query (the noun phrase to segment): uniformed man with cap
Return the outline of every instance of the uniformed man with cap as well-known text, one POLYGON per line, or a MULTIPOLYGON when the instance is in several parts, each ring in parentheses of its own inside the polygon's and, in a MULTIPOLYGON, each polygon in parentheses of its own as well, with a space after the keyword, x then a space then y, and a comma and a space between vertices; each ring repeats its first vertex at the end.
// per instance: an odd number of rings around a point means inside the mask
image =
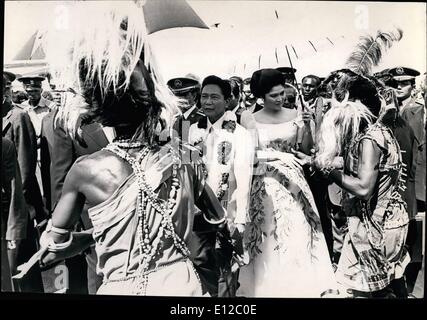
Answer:
POLYGON ((426 129, 426 119, 425 104, 423 100, 416 97, 413 94, 415 86, 415 78, 421 74, 418 71, 407 67, 398 67, 390 69, 389 72, 396 85, 396 96, 400 106, 399 115, 407 122, 414 132, 417 148, 415 158, 416 158, 415 183, 416 196, 418 204, 418 211, 425 211, 425 194, 426 190, 425 179, 426 155, 425 149, 426 139, 425 141, 426 129))
POLYGON ((184 77, 172 78, 167 83, 168 86, 176 96, 184 100, 180 105, 182 113, 175 121, 173 128, 180 138, 188 142, 188 134, 190 126, 198 121, 198 120, 205 115, 199 110, 200 90, 200 82, 197 77, 191 74, 188 74, 184 77))
POLYGON ((415 87, 415 78, 421 74, 418 71, 410 68, 404 67, 398 67, 387 70, 392 77, 395 82, 396 88, 396 94, 400 107, 400 114, 402 114, 406 108, 413 107, 416 103, 420 104, 412 94, 415 87))
POLYGON ((42 120, 51 110, 55 105, 55 103, 42 97, 42 82, 46 79, 41 76, 26 76, 18 78, 18 81, 22 82, 24 88, 29 97, 29 99, 21 104, 24 109, 29 115, 34 127, 37 136, 40 137, 41 131, 41 124, 42 120))
MULTIPOLYGON (((411 193, 410 199, 416 204, 408 203, 408 212, 411 218, 409 226, 406 245, 409 247, 411 255, 411 263, 406 269, 405 274, 408 288, 408 292, 411 292, 417 274, 421 264, 422 256, 416 252, 421 250, 421 234, 418 234, 416 216, 417 212, 425 212, 425 191, 426 193, 425 180, 426 154, 425 149, 425 110, 424 101, 418 99, 414 96, 415 82, 415 78, 421 74, 418 71, 407 67, 398 67, 387 70, 389 74, 392 78, 389 81, 389 85, 395 88, 396 95, 399 105, 399 110, 398 121, 403 122, 411 129, 404 133, 399 132, 399 127, 394 129, 394 133, 403 151, 408 148, 402 139, 405 135, 410 135, 414 137, 413 148, 405 151, 412 157, 412 166, 407 168, 408 174, 407 180, 411 179, 413 186, 407 193, 411 193)), ((404 160, 409 156, 402 153, 404 160)))
MULTIPOLYGON (((36 250, 36 242, 37 234, 34 225, 34 219, 39 222, 43 220, 46 216, 40 191, 35 174, 37 162, 37 146, 36 135, 32 124, 29 115, 24 111, 12 103, 10 93, 11 84, 15 79, 15 74, 8 72, 3 72, 3 92, 2 115, 2 136, 12 141, 16 148, 18 165, 21 176, 22 186, 22 190, 27 208, 29 213, 25 239, 20 242, 19 247, 19 252, 16 258, 18 266, 27 261, 33 254, 36 250)), ((43 285, 39 267, 35 266, 20 284, 20 291, 31 292, 43 292, 43 285)), ((10 248, 19 246, 17 244, 12 243, 8 244, 10 248)))
POLYGON ((22 82, 24 88, 29 97, 29 99, 21 104, 23 108, 29 115, 37 136, 37 146, 38 150, 37 157, 37 162, 36 175, 39 185, 42 187, 47 209, 49 208, 50 198, 50 183, 49 166, 47 163, 45 155, 47 154, 47 146, 44 138, 46 134, 45 130, 42 130, 43 126, 43 120, 51 111, 55 112, 56 104, 52 101, 48 100, 42 96, 42 83, 46 78, 42 76, 25 76, 18 78, 18 81, 22 82))

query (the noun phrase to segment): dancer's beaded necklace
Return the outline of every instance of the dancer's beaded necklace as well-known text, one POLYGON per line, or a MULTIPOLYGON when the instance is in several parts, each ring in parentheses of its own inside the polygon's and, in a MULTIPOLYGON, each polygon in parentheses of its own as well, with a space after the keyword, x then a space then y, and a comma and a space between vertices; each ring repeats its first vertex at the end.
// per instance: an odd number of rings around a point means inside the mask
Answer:
POLYGON ((171 152, 173 158, 172 173, 172 182, 168 200, 162 203, 151 187, 146 181, 144 171, 141 167, 141 160, 147 157, 151 148, 145 144, 140 142, 130 142, 127 140, 118 140, 108 145, 104 149, 112 152, 126 161, 131 165, 137 179, 138 187, 137 215, 138 219, 137 236, 140 255, 140 267, 138 271, 139 275, 142 279, 139 280, 136 294, 145 295, 148 281, 148 270, 150 263, 159 252, 159 244, 164 234, 166 238, 172 238, 175 246, 184 256, 189 256, 189 251, 184 241, 175 232, 171 216, 176 203, 177 194, 180 187, 180 182, 178 178, 178 167, 179 159, 171 152), (162 215, 162 218, 158 233, 151 243, 149 235, 150 230, 148 224, 149 217, 146 211, 147 205, 149 203, 154 210, 162 215), (138 153, 137 157, 132 157, 125 149, 143 148, 138 153))

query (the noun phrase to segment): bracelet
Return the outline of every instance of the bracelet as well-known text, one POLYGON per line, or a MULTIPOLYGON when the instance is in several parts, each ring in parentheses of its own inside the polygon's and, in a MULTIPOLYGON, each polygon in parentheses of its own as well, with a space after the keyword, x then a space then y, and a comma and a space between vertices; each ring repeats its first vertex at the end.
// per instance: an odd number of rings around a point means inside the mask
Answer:
POLYGON ((69 247, 72 243, 73 239, 73 233, 70 232, 69 237, 69 238, 66 242, 60 243, 55 243, 52 237, 51 237, 47 235, 47 231, 44 231, 41 236, 40 239, 40 246, 43 247, 47 247, 48 250, 52 252, 56 252, 64 250, 69 247))
POLYGON ((211 224, 216 225, 218 225, 224 222, 226 218, 225 216, 221 219, 217 221, 213 220, 209 220, 208 217, 207 219, 204 212, 202 215, 205 221, 206 221, 211 224))
POLYGON ((47 224, 46 231, 50 232, 51 231, 59 234, 64 235, 71 233, 72 231, 71 229, 67 229, 55 227, 52 225, 52 221, 50 218, 47 224))

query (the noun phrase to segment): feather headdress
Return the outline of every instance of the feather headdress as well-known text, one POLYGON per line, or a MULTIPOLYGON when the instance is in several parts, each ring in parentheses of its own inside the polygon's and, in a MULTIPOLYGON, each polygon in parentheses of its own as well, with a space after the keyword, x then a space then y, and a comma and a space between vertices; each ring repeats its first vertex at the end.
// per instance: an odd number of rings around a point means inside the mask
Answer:
POLYGON ((354 141, 362 126, 366 126, 372 123, 374 116, 363 103, 348 101, 348 94, 341 103, 332 98, 332 107, 324 116, 317 138, 318 152, 316 158, 317 163, 324 168, 330 166, 334 157, 341 155, 345 146, 354 141))
POLYGON ((395 41, 400 41, 403 35, 403 31, 398 28, 395 31, 389 32, 378 31, 375 37, 368 35, 361 36, 358 43, 346 62, 347 68, 360 75, 371 75, 372 67, 378 65, 382 58, 384 50, 389 49, 395 41))
POLYGON ((130 82, 132 72, 142 56, 144 56, 144 63, 151 72, 150 76, 154 84, 156 98, 169 113, 174 114, 178 111, 176 100, 158 73, 154 57, 150 52, 145 23, 144 14, 142 7, 145 1, 122 1, 118 2, 108 1, 81 1, 65 3, 67 10, 67 20, 71 23, 63 29, 51 28, 46 32, 45 45, 46 57, 55 80, 63 88, 73 88, 77 94, 64 99, 65 103, 59 111, 57 117, 61 121, 72 136, 76 134, 82 115, 90 113, 92 107, 87 99, 81 99, 80 95, 84 95, 87 86, 97 86, 104 97, 108 92, 114 94, 127 90, 130 82))

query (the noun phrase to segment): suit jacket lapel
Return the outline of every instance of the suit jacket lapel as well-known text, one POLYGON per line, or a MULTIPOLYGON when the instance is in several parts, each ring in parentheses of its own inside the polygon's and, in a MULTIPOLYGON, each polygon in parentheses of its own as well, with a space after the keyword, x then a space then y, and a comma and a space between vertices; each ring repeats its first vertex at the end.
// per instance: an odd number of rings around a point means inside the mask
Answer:
POLYGON ((4 137, 10 128, 12 124, 11 123, 10 119, 12 114, 12 111, 9 111, 6 116, 2 118, 2 136, 4 137))

